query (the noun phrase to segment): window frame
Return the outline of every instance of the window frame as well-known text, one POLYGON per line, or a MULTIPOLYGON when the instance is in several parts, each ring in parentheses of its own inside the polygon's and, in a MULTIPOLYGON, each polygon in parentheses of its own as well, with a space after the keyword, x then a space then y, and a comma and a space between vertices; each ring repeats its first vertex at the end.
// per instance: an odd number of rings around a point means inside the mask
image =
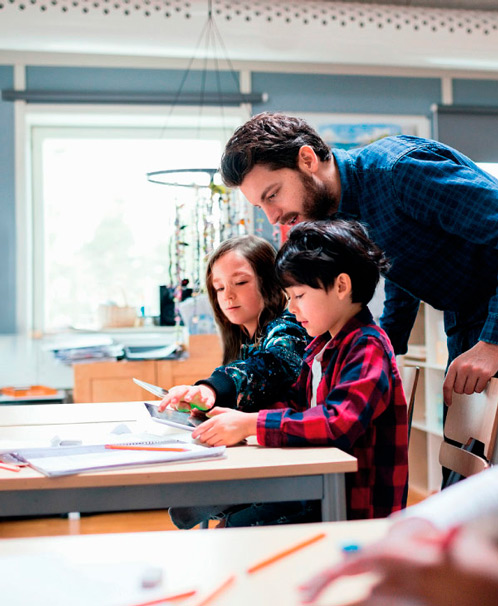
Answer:
POLYGON ((177 138, 219 139, 222 147, 235 128, 247 119, 242 108, 223 108, 222 116, 220 108, 181 107, 172 108, 141 106, 126 107, 116 106, 109 107, 95 106, 45 106, 25 109, 24 116, 25 149, 24 180, 25 193, 18 207, 18 264, 17 307, 18 325, 33 335, 44 334, 45 302, 44 251, 42 143, 47 137, 55 134, 59 137, 95 138, 98 134, 103 138, 142 138, 146 136, 160 139, 170 135, 177 138))

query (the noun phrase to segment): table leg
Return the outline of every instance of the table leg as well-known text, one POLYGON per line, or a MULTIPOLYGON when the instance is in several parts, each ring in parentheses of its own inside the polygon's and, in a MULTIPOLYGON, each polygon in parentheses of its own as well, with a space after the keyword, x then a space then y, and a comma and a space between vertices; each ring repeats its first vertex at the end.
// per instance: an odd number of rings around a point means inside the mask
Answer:
POLYGON ((346 502, 345 477, 344 473, 323 474, 323 486, 322 511, 322 521, 339 521, 346 520, 346 502))

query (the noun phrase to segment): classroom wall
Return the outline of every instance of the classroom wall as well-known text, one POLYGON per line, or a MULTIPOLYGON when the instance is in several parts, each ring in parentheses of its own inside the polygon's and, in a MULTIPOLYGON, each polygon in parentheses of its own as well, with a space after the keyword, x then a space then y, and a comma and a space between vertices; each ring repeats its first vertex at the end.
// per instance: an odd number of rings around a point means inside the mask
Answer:
MULTIPOLYGON (((429 117, 431 105, 442 103, 442 80, 438 77, 341 75, 318 73, 284 73, 265 71, 255 71, 250 74, 252 92, 266 92, 269 96, 268 102, 254 105, 253 111, 326 112, 368 114, 421 115, 429 117)), ((69 66, 48 66, 35 65, 26 67, 26 87, 30 89, 46 89, 72 91, 140 92, 160 93, 177 92, 182 80, 184 70, 69 66)), ((0 334, 14 333, 16 329, 16 290, 15 286, 16 266, 16 239, 14 151, 14 103, 0 101, 0 133, 2 144, 0 148, 0 223, 1 227, 0 252, 2 267, 0 286, 0 334)), ((498 80, 470 80, 462 78, 454 81, 454 103, 498 106, 498 80)), ((0 88, 13 88, 13 65, 0 66, 0 88)), ((184 85, 184 92, 199 92, 203 73, 193 71, 184 85)), ((229 72, 221 72, 221 86, 226 93, 234 92, 238 84, 229 72)), ((204 86, 207 91, 216 91, 218 86, 215 78, 208 78, 204 86)))

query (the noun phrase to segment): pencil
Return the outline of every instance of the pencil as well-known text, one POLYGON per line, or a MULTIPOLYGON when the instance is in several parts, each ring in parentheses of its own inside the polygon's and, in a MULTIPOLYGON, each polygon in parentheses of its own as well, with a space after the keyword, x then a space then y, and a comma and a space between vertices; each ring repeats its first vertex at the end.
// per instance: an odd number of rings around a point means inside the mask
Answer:
POLYGON ((151 451, 172 452, 187 452, 190 450, 187 448, 161 447, 145 446, 136 446, 113 444, 109 444, 105 445, 105 449, 128 450, 151 451))
POLYGON ((13 465, 3 464, 5 463, 0 463, 0 468, 3 469, 14 472, 19 472, 21 468, 21 467, 13 465))
POLYGON ((461 530, 461 526, 453 526, 449 528, 449 529, 435 537, 431 536, 424 536, 420 537, 421 541, 426 544, 431 544, 440 547, 443 552, 448 552, 452 544, 457 536, 461 530))
POLYGON ((326 533, 320 533, 293 546, 266 559, 258 563, 247 569, 247 573, 251 574, 287 556, 292 554, 301 549, 318 541, 322 539, 326 536, 326 533))
POLYGON ((212 601, 219 597, 225 590, 235 582, 236 575, 231 575, 222 583, 218 586, 209 594, 194 606, 207 606, 212 603, 212 601))
POLYGON ((133 606, 153 606, 161 604, 165 602, 178 600, 193 596, 198 592, 195 589, 190 591, 181 593, 167 596, 161 598, 139 603, 133 606))

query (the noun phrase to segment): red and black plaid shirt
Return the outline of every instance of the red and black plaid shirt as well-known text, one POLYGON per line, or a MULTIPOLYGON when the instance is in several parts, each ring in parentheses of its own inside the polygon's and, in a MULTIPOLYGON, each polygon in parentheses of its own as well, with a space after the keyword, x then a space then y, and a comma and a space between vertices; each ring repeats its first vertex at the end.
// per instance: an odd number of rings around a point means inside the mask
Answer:
POLYGON ((301 372, 287 400, 275 404, 276 409, 259 411, 257 437, 259 443, 266 446, 295 446, 328 445, 335 446, 356 457, 359 471, 346 475, 348 519, 381 518, 405 506, 408 471, 407 405, 391 344, 385 332, 375 324, 368 309, 364 309, 347 323, 329 343, 323 353, 322 364, 322 376, 317 393, 317 406, 310 408, 312 393, 312 361, 330 339, 328 333, 314 339, 308 347, 301 372))

